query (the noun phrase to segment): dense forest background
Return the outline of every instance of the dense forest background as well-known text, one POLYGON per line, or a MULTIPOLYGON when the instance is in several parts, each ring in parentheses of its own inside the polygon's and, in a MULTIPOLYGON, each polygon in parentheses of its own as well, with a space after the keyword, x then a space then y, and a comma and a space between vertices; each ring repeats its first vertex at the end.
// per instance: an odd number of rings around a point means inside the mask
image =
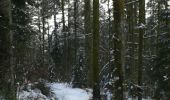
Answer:
POLYGON ((138 97, 138 100, 142 100, 142 98, 150 98, 149 100, 170 100, 170 18, 170 0, 88 0, 0 0, 0 95, 5 97, 8 100, 16 100, 16 96, 17 86, 23 84, 36 82, 39 80, 45 80, 49 82, 64 82, 73 84, 74 88, 93 88, 93 100, 101 100, 102 96, 101 93, 104 88, 110 89, 113 95, 114 100, 126 100, 124 95, 134 98, 138 97))

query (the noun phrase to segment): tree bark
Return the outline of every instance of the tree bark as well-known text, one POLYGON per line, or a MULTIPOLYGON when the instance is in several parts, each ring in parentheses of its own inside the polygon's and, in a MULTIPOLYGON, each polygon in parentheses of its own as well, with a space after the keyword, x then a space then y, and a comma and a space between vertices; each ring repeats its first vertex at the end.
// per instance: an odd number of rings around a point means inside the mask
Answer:
MULTIPOLYGON (((132 3, 128 5, 127 6, 127 18, 129 29, 128 27, 129 40, 130 44, 129 42, 129 47, 130 51, 129 49, 130 60, 129 60, 131 77, 129 78, 131 78, 131 82, 135 84, 137 84, 138 77, 137 76, 137 67, 135 65, 135 33, 134 35, 135 31, 135 30, 136 21, 135 23, 136 18, 136 14, 137 10, 135 6, 136 6, 136 3, 132 3)), ((130 2, 133 0, 128 1, 130 2)))
POLYGON ((115 70, 114 76, 115 78, 115 100, 122 100, 124 99, 123 94, 123 63, 122 65, 123 61, 123 57, 122 59, 123 52, 122 47, 123 49, 123 39, 122 41, 123 36, 122 29, 123 31, 123 26, 122 22, 123 23, 124 7, 124 1, 122 0, 113 0, 114 4, 113 2, 114 8, 114 34, 115 32, 114 39, 114 64, 116 69, 115 70))
POLYGON ((75 60, 74 63, 76 67, 77 55, 77 12, 78 14, 77 6, 78 0, 74 0, 74 54, 75 52, 74 57, 75 55, 74 60, 75 60))
POLYGON ((84 26, 85 30, 85 57, 86 61, 85 63, 86 65, 87 70, 88 68, 87 82, 88 80, 87 85, 91 87, 92 87, 93 81, 93 76, 92 61, 92 35, 91 20, 91 7, 90 3, 91 4, 90 0, 84 0, 85 4, 85 9, 84 7, 85 11, 85 21, 84 19, 85 23, 85 28, 84 26))
POLYGON ((0 30, 1 28, 0 39, 0 71, 0 84, 2 88, 2 89, 6 89, 4 91, 2 90, 0 90, 2 92, 6 91, 4 92, 7 92, 3 94, 6 94, 6 99, 12 100, 16 100, 15 92, 15 88, 14 81, 15 83, 14 74, 14 65, 13 48, 13 36, 11 27, 12 25, 12 21, 11 4, 11 0, 7 0, 5 1, 1 0, 0 3, 0 14, 1 18, 0 19, 1 25, 0 30), (6 80, 10 80, 9 82, 6 80), (10 79, 5 79, 8 78, 10 79), (9 70, 9 74, 8 72, 9 70))
POLYGON ((63 52, 64 50, 63 59, 63 64, 65 72, 65 77, 64 77, 67 82, 68 78, 67 75, 68 77, 68 72, 69 68, 68 65, 68 61, 66 60, 68 55, 67 48, 67 38, 66 40, 67 37, 65 23, 65 11, 64 13, 65 9, 64 8, 65 4, 65 0, 62 0, 61 4, 62 2, 62 21, 63 27, 62 31, 64 36, 64 43, 63 52))
POLYGON ((99 72, 99 0, 93 0, 93 78, 94 82, 93 87, 93 100, 101 100, 100 92, 100 88, 99 83, 100 83, 99 72))
POLYGON ((45 1, 43 0, 42 3, 42 31, 43 29, 42 36, 42 66, 44 66, 45 62, 44 63, 45 59, 45 51, 44 53, 45 47, 45 35, 46 31, 45 26, 45 19, 46 21, 45 16, 45 1))
POLYGON ((13 35, 11 25, 12 27, 12 19, 11 4, 11 0, 7 0, 9 1, 9 22, 10 28, 9 26, 10 30, 9 28, 10 32, 9 31, 10 36, 10 67, 11 81, 11 100, 16 100, 15 88, 15 84, 14 69, 15 64, 14 61, 14 55, 13 48, 14 50, 13 39, 13 35))
MULTIPOLYGON (((145 32, 145 31, 144 27, 140 27, 142 28, 139 28, 139 44, 138 59, 138 85, 141 86, 142 86, 142 77, 143 63, 143 55, 142 57, 143 51, 143 36, 145 32)), ((140 26, 145 25, 145 0, 139 0, 139 24, 140 26)), ((142 100, 142 90, 143 89, 139 90, 138 99, 138 100, 142 100)))

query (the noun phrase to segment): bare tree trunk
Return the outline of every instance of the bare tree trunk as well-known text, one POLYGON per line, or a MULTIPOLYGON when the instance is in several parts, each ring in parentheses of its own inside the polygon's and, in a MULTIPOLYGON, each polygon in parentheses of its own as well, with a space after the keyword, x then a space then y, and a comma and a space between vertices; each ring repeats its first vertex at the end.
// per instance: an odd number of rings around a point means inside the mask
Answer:
POLYGON ((107 4, 108 8, 109 19, 108 17, 109 24, 108 28, 109 36, 109 42, 108 55, 109 69, 111 66, 111 54, 110 54, 113 46, 110 45, 112 44, 111 41, 112 43, 111 36, 112 38, 111 33, 111 15, 110 4, 110 0, 108 0, 108 6, 107 4))
MULTIPOLYGON (((139 26, 140 24, 141 28, 139 28, 139 44, 138 59, 138 85, 141 86, 142 86, 142 77, 143 63, 143 55, 142 57, 143 51, 143 36, 145 32, 145 31, 144 27, 141 26, 145 25, 145 0, 139 0, 139 26)), ((142 89, 139 91, 138 100, 142 100, 142 89)))
POLYGON ((45 26, 45 11, 44 13, 45 7, 45 1, 43 0, 42 3, 42 30, 43 28, 42 37, 42 64, 44 67, 45 61, 44 63, 45 59, 45 51, 44 53, 45 47, 45 35, 46 31, 45 26))
POLYGON ((13 47, 14 49, 13 42, 13 36, 11 27, 12 25, 12 19, 11 4, 11 0, 7 0, 5 1, 1 0, 0 3, 0 17, 1 15, 0 21, 2 25, 1 24, 0 30, 1 28, 0 37, 0 55, 0 86, 2 90, 0 90, 2 93, 5 92, 4 94, 6 95, 6 99, 12 100, 16 100, 15 91, 15 87, 14 68, 14 64, 13 47), (11 81, 8 81, 9 80, 11 81))
POLYGON ((63 32, 65 32, 65 13, 64 12, 65 0, 62 0, 62 18, 63 28, 63 32))
POLYGON ((64 53, 63 56, 63 63, 65 74, 64 72, 64 77, 67 82, 68 78, 68 67, 69 69, 68 65, 68 61, 66 60, 68 55, 67 50, 67 39, 66 41, 67 36, 65 26, 65 11, 64 13, 65 9, 64 8, 65 4, 65 0, 62 0, 62 21, 63 27, 62 31, 64 36, 64 45, 63 49, 64 53))
POLYGON ((11 27, 12 25, 12 19, 11 4, 11 0, 9 0, 9 19, 10 31, 9 35, 10 33, 10 70, 11 74, 10 72, 11 76, 11 93, 12 91, 11 96, 11 100, 16 100, 15 88, 15 84, 14 69, 15 64, 14 61, 14 55, 13 48, 14 50, 13 41, 13 35, 11 27))
POLYGON ((115 31, 114 40, 114 57, 115 61, 114 59, 115 69, 116 67, 114 76, 115 78, 115 100, 122 100, 124 99, 123 92, 123 56, 122 58, 123 52, 123 39, 122 41, 123 37, 123 32, 122 34, 123 27, 122 29, 123 25, 122 23, 123 23, 124 7, 124 1, 122 0, 113 0, 114 4, 113 3, 114 7, 114 33, 115 31))
MULTIPOLYGON (((128 45, 130 50, 129 51, 130 58, 127 58, 130 60, 128 60, 130 64, 130 70, 131 76, 130 74, 131 81, 132 83, 137 84, 137 71, 136 71, 137 69, 135 65, 135 51, 134 53, 135 47, 135 40, 134 42, 135 37, 133 36, 135 36, 134 32, 135 34, 135 29, 136 21, 135 23, 136 16, 136 12, 137 10, 135 6, 136 6, 135 3, 130 3, 132 4, 127 5, 127 20, 129 28, 128 29, 129 39, 128 37, 129 41, 129 45, 128 45)), ((129 2, 133 1, 131 0, 129 1, 127 2, 129 2)))
POLYGON ((75 44, 74 51, 75 55, 74 60, 75 60, 74 64, 76 65, 77 55, 77 12, 78 14, 77 6, 78 0, 74 0, 74 36, 75 34, 74 39, 74 46, 75 44))
POLYGON ((85 9, 84 7, 85 11, 85 21, 84 19, 85 23, 85 28, 84 26, 85 30, 85 55, 86 59, 85 57, 86 63, 85 61, 86 67, 88 70, 87 81, 87 85, 91 87, 92 87, 93 81, 93 75, 92 60, 92 36, 91 21, 91 7, 90 3, 91 4, 90 0, 84 0, 85 4, 85 9))
POLYGON ((94 79, 93 88, 93 100, 101 100, 100 91, 100 87, 99 82, 100 84, 99 70, 100 72, 99 65, 99 0, 93 0, 93 81, 94 79))
MULTIPOLYGON (((41 42, 42 44, 42 39, 41 26, 41 20, 40 15, 41 17, 40 10, 39 8, 38 19, 38 26, 39 38, 39 44, 40 42, 39 47, 40 53, 40 57, 42 57, 42 45, 41 42)), ((40 58, 40 63, 42 63, 42 60, 40 58)))
POLYGON ((158 46, 159 41, 160 29, 161 22, 160 19, 160 9, 161 11, 160 5, 160 1, 158 1, 158 6, 157 10, 158 8, 157 12, 158 10, 157 15, 158 25, 157 29, 156 40, 156 45, 157 43, 156 48, 156 55, 158 55, 159 49, 159 44, 158 46))
MULTIPOLYGON (((70 1, 71 0, 68 0, 68 28, 67 41, 67 51, 68 49, 67 54, 67 65, 68 67, 71 66, 71 56, 70 58, 71 53, 71 49, 70 38, 70 33, 71 35, 70 30, 71 24, 70 20, 71 22, 70 16, 71 18, 71 12, 70 14, 71 9, 70 6, 71 8, 70 1)), ((68 75, 71 76, 71 70, 69 67, 69 71, 68 69, 69 72, 68 75)))

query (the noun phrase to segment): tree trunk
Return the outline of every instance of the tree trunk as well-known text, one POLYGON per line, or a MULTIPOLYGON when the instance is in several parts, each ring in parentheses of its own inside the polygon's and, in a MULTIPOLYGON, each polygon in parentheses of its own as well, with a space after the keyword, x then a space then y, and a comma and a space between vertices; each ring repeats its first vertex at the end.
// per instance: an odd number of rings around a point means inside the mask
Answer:
MULTIPOLYGON (((38 25, 39 39, 39 44, 40 42, 39 47, 40 53, 40 57, 42 57, 42 46, 41 42, 42 44, 42 39, 41 26, 41 16, 40 18, 41 15, 40 10, 39 8, 38 19, 38 25)), ((40 59, 40 63, 42 63, 42 59, 40 59)))
MULTIPOLYGON (((143 65, 142 62, 143 64, 143 59, 142 55, 143 51, 143 36, 145 32, 145 31, 144 27, 140 27, 142 28, 139 28, 139 44, 138 59, 138 85, 141 86, 142 86, 142 73, 143 65)), ((139 0, 139 24, 140 26, 145 25, 145 0, 139 0)), ((139 90, 138 100, 142 100, 142 90, 139 90)))
POLYGON ((99 82, 100 84, 99 71, 99 0, 93 0, 93 78, 94 82, 93 87, 93 100, 101 100, 100 91, 100 87, 99 82))
POLYGON ((92 87, 93 82, 93 78, 92 74, 93 76, 92 61, 92 35, 91 31, 92 33, 91 24, 91 7, 90 3, 91 4, 90 0, 86 0, 84 1, 85 3, 85 9, 84 7, 85 11, 85 21, 84 19, 85 23, 85 55, 86 59, 85 57, 86 60, 85 65, 86 63, 86 68, 88 69, 87 82, 88 80, 87 85, 91 87, 92 87))
POLYGON ((160 5, 160 1, 158 1, 158 6, 157 10, 158 8, 157 12, 158 10, 157 15, 158 24, 157 28, 156 41, 156 45, 157 43, 156 48, 156 53, 154 54, 158 55, 159 51, 159 44, 158 46, 159 41, 160 29, 161 22, 160 19, 160 12, 161 8, 160 5))
POLYGON ((45 51, 44 53, 45 47, 45 35, 46 31, 45 26, 45 1, 43 0, 42 3, 42 31, 43 29, 42 36, 42 66, 44 66, 45 62, 44 63, 45 59, 45 51))
MULTIPOLYGON (((131 82, 135 84, 137 84, 137 69, 135 65, 135 33, 134 35, 135 31, 135 27, 136 23, 135 21, 136 17, 136 12, 137 10, 135 6, 136 6, 135 3, 132 3, 128 5, 127 8, 127 17, 128 15, 127 19, 129 28, 128 32, 129 34, 129 44, 130 50, 129 52, 130 58, 129 62, 130 64, 131 82)), ((133 0, 128 1, 130 2, 133 0)))
POLYGON ((78 11, 77 10, 77 6, 78 0, 74 0, 74 46, 75 44, 74 50, 74 54, 75 52, 74 57, 75 55, 74 60, 75 60, 74 63, 76 67, 77 54, 77 15, 78 11))
MULTIPOLYGON (((70 33, 71 35, 70 30, 71 24, 70 20, 71 22, 70 16, 71 18, 71 12, 70 14, 71 10, 71 7, 70 0, 68 0, 68 11, 67 9, 68 13, 68 28, 67 32, 68 30, 67 38, 68 36, 67 41, 67 51, 68 49, 67 54, 67 65, 68 67, 71 66, 71 56, 70 58, 71 53, 72 49, 71 51, 71 45, 72 45, 70 41, 70 33)), ((69 73, 68 74, 70 77, 71 73, 71 69, 69 67, 69 71, 68 69, 69 73)))
POLYGON ((68 55, 67 50, 67 42, 66 38, 67 38, 65 26, 65 11, 64 13, 65 9, 64 8, 65 4, 65 0, 62 0, 61 4, 62 2, 62 21, 63 27, 62 31, 64 36, 64 43, 63 52, 64 50, 63 59, 63 65, 65 73, 64 74, 65 81, 69 80, 68 79, 67 75, 68 77, 68 69, 69 69, 68 65, 68 61, 66 60, 68 55))
POLYGON ((63 32, 65 32, 65 13, 64 12, 65 0, 62 0, 62 18, 63 28, 63 32))
POLYGON ((15 64, 14 61, 14 55, 13 48, 14 50, 13 41, 13 35, 11 27, 12 25, 12 19, 11 4, 11 0, 9 0, 9 23, 10 27, 9 31, 10 29, 9 35, 10 33, 10 67, 11 81, 11 100, 16 100, 15 88, 15 84, 14 69, 15 64))
POLYGON ((123 43, 122 38, 123 35, 121 30, 123 30, 123 24, 122 26, 123 21, 124 9, 124 1, 122 0, 113 0, 114 4, 113 3, 114 7, 114 34, 115 32, 114 41, 114 64, 116 69, 115 70, 114 76, 115 78, 115 100, 122 100, 124 99, 123 94, 123 67, 122 65, 123 61, 122 62, 123 58, 122 57, 123 53, 122 55, 123 51, 122 49, 123 43))
POLYGON ((11 28, 12 22, 11 4, 11 2, 10 0, 6 0, 6 1, 1 0, 0 3, 0 13, 1 19, 0 17, 0 22, 2 26, 0 28, 1 31, 0 36, 0 54, 0 81, 0 88, 5 89, 4 91, 2 90, 0 90, 2 92, 6 91, 5 92, 4 94, 6 94, 6 99, 12 100, 16 100, 15 91, 15 85, 14 80, 15 82, 14 75, 14 65, 13 48, 13 36, 11 28), (9 82, 6 80, 10 80, 9 82), (8 78, 9 76, 9 79, 5 79, 8 78), (9 74, 8 72, 9 69, 9 74))

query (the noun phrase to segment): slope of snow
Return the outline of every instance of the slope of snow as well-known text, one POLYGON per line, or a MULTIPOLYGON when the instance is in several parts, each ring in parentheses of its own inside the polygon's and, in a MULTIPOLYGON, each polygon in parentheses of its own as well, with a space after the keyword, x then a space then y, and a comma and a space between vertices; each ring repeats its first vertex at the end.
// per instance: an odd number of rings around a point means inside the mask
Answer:
POLYGON ((50 86, 52 90, 52 91, 56 97, 57 98, 59 99, 57 100, 90 100, 90 99, 92 96, 91 92, 89 90, 85 90, 77 88, 71 88, 71 86, 67 84, 61 83, 54 83, 50 84, 50 86))

